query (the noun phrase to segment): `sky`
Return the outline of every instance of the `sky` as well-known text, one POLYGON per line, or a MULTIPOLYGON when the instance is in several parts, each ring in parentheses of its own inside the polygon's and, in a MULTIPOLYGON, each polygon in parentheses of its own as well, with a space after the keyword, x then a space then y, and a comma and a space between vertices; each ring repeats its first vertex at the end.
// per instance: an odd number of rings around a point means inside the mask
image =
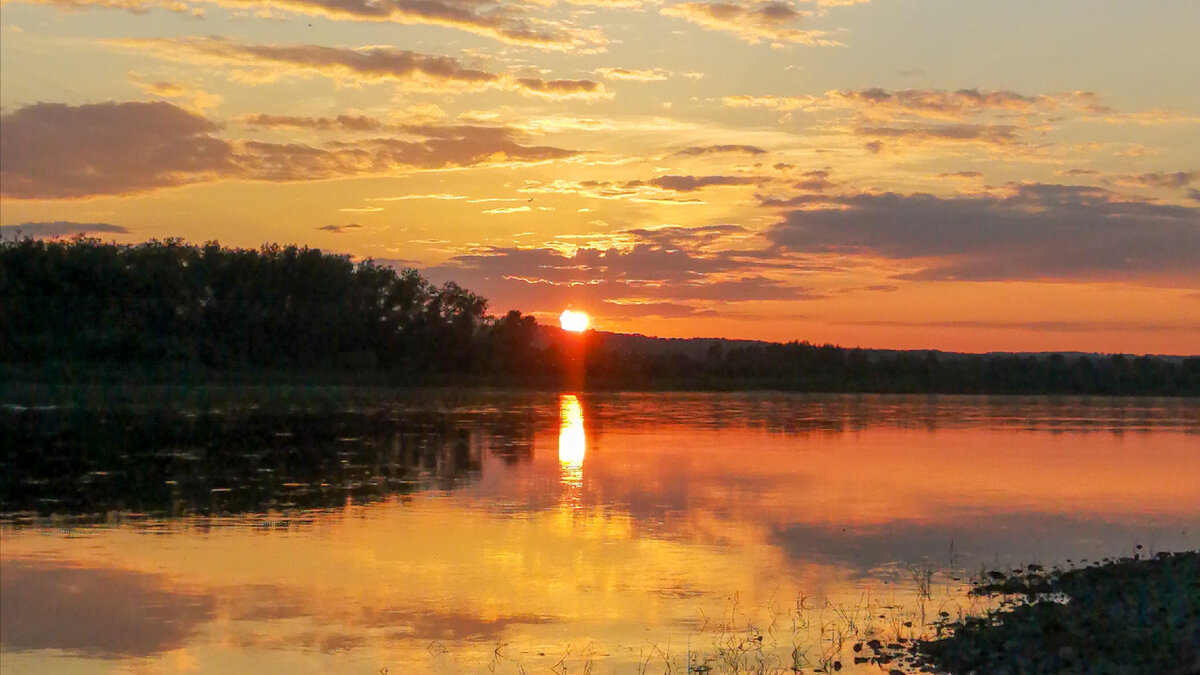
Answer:
POLYGON ((293 243, 421 271, 438 282, 451 280, 488 298, 493 314, 517 308, 550 323, 566 307, 588 312, 596 329, 674 337, 729 337, 906 349, 1200 353, 1200 46, 1200 3, 1193 0, 819 0, 800 1, 524 0, 4 0, 0 14, 0 223, 4 237, 89 235, 126 243, 173 237, 240 247, 293 243))

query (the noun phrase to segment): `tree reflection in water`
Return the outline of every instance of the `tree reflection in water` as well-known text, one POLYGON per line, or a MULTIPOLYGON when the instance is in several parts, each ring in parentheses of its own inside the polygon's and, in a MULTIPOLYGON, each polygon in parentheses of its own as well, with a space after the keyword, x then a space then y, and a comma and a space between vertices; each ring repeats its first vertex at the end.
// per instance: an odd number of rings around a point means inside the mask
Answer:
POLYGON ((499 411, 409 410, 404 409, 269 411, 254 409, 211 411, 109 409, 103 410, 15 409, 0 410, 0 439, 0 514, 72 515, 85 521, 105 518, 111 512, 157 516, 220 515, 342 506, 348 502, 366 503, 423 489, 454 489, 479 479, 485 452, 510 463, 528 461, 532 454, 533 418, 499 411))

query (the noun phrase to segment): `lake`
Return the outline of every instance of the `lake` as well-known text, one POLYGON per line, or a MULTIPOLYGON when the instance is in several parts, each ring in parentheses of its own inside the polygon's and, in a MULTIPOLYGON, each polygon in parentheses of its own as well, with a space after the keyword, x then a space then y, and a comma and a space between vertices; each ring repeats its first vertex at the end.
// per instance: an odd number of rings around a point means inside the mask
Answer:
POLYGON ((689 658, 695 672, 786 672, 842 665, 842 672, 880 673, 878 665, 854 665, 854 642, 875 635, 886 641, 915 637, 940 618, 983 609, 964 584, 981 570, 1200 548, 1200 400, 748 394, 578 394, 443 391, 405 394, 364 391, 341 397, 236 400, 157 397, 130 404, 84 403, 76 407, 3 405, 0 446, 0 648, 3 673, 686 673, 689 658))

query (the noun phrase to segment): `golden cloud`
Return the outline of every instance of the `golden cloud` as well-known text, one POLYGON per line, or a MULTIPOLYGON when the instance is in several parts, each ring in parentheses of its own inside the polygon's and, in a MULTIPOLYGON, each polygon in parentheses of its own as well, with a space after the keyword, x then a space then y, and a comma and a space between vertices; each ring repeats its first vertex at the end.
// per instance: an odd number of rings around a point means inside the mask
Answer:
POLYGON ((448 91, 499 89, 556 100, 577 98, 594 99, 612 96, 601 83, 589 80, 546 80, 538 78, 522 78, 465 67, 457 58, 422 53, 382 46, 353 49, 305 44, 280 45, 244 44, 220 38, 132 39, 108 41, 113 46, 152 52, 159 57, 191 63, 199 62, 231 65, 255 71, 252 79, 269 82, 282 74, 323 76, 334 80, 361 83, 397 82, 418 89, 448 91))
POLYGON ((647 69, 603 68, 598 68, 595 73, 606 79, 612 80, 645 82, 666 80, 671 76, 670 72, 659 68, 647 69))
POLYGON ((808 17, 812 13, 794 9, 789 3, 777 1, 770 1, 753 4, 745 4, 729 2, 686 2, 670 5, 660 10, 664 15, 683 19, 706 29, 730 33, 743 41, 754 44, 764 41, 780 44, 798 44, 828 46, 841 44, 830 38, 830 34, 824 31, 803 29, 797 26, 802 19, 808 17))
POLYGON ((220 104, 224 99, 219 95, 215 94, 174 82, 158 81, 151 82, 143 80, 135 74, 131 74, 132 81, 148 95, 159 99, 176 101, 183 106, 194 112, 202 114, 220 104))
MULTIPOLYGON (((598 30, 574 26, 561 22, 531 17, 527 10, 539 4, 493 0, 188 0, 194 3, 215 4, 227 8, 268 12, 275 10, 338 20, 381 22, 443 26, 485 36, 504 43, 546 50, 592 52, 603 50, 608 40, 598 30)), ((190 10, 197 15, 203 15, 203 9, 194 9, 183 0, 6 0, 54 6, 65 9, 109 8, 141 13, 156 9, 183 12, 190 10)))
POLYGON ((1093 92, 1078 91, 1055 94, 1028 96, 1005 90, 964 89, 955 91, 910 89, 891 92, 877 87, 859 90, 832 90, 820 95, 778 96, 729 96, 722 99, 725 106, 747 108, 754 107, 786 112, 796 111, 815 112, 834 110, 850 110, 873 119, 893 119, 904 116, 949 120, 957 120, 988 113, 1034 114, 1065 110, 1093 113, 1108 111, 1093 92))

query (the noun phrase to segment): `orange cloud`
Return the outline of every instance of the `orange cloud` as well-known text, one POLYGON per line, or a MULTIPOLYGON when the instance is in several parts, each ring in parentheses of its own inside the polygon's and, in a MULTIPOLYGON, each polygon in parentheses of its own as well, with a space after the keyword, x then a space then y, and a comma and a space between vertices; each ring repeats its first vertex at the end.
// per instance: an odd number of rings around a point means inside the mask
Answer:
MULTIPOLYGON (((509 44, 555 51, 600 51, 608 41, 598 30, 574 26, 560 22, 530 17, 527 10, 537 5, 518 2, 500 2, 496 0, 190 0, 194 3, 211 3, 234 9, 275 10, 339 20, 382 22, 443 26, 481 35, 509 44)), ((179 12, 189 11, 190 5, 182 0, 10 0, 77 10, 95 7, 117 9, 138 13, 158 8, 179 12)), ((203 14, 202 10, 195 9, 193 13, 203 14)))
POLYGON ((821 131, 836 136, 854 135, 869 138, 864 146, 868 152, 878 154, 887 147, 896 148, 917 145, 976 143, 1011 154, 1018 151, 1031 155, 1044 152, 1047 143, 1034 144, 1024 137, 1050 131, 1065 121, 1080 121, 1111 112, 1093 92, 1077 91, 1029 96, 1006 90, 959 89, 954 91, 909 89, 896 91, 868 88, 859 90, 832 90, 819 95, 777 96, 729 96, 722 99, 724 106, 736 108, 761 108, 785 113, 784 119, 797 112, 824 116, 827 121, 821 131))
POLYGON ((1183 189, 1194 184, 1200 184, 1200 171, 1178 171, 1173 173, 1155 172, 1150 172, 1134 175, 1124 174, 1116 177, 1113 181, 1117 184, 1130 187, 1139 187, 1173 189, 1183 189))
POLYGON ((239 120, 251 128, 301 128, 321 130, 360 131, 378 131, 384 128, 384 124, 379 120, 365 115, 339 115, 335 117, 307 117, 280 115, 257 114, 244 117, 239 120))
POLYGON ((857 135, 878 139, 882 138, 900 140, 912 143, 937 142, 941 141, 958 142, 975 142, 989 145, 1010 146, 1019 143, 1018 127, 1010 125, 970 124, 953 124, 949 125, 925 125, 902 127, 861 127, 854 130, 857 135))
POLYGON ((183 105, 194 112, 203 113, 221 103, 223 98, 218 95, 177 83, 164 81, 148 82, 142 80, 135 75, 131 75, 134 83, 149 95, 161 99, 179 101, 183 105))
POLYGON ((239 144, 242 173, 248 178, 278 181, 302 181, 358 175, 385 175, 404 168, 436 169, 456 167, 505 165, 542 162, 574 156, 577 152, 556 147, 521 145, 512 131, 506 128, 461 126, 440 127, 423 125, 405 127, 409 137, 387 137, 350 141, 334 141, 319 147, 297 144, 285 144, 244 141, 239 144))
POLYGON ((107 43, 115 46, 150 51, 161 57, 189 62, 202 61, 255 69, 262 78, 269 81, 283 72, 291 74, 313 74, 337 80, 364 83, 394 82, 408 84, 420 89, 460 91, 469 90, 501 89, 550 99, 603 98, 611 96, 601 83, 589 80, 547 80, 536 78, 521 78, 465 67, 457 58, 425 54, 388 47, 369 47, 353 49, 305 44, 282 45, 244 44, 224 39, 198 38, 117 40, 107 43))
POLYGON ((892 119, 907 115, 934 119, 957 120, 987 113, 1005 113, 1030 114, 1067 110, 1094 113, 1111 110, 1099 104, 1096 93, 1079 91, 1045 95, 1027 96, 1004 90, 983 91, 976 89, 966 89, 954 91, 909 89, 892 92, 877 88, 858 90, 832 90, 820 95, 780 96, 729 96, 722 99, 725 105, 731 107, 756 107, 786 112, 795 111, 814 112, 832 110, 850 110, 873 119, 892 119))
POLYGON ((805 172, 801 175, 801 179, 793 184, 794 188, 807 191, 820 192, 837 187, 839 184, 834 182, 829 179, 830 171, 826 170, 814 170, 805 172))
POLYGON ((1118 113, 1086 118, 1090 120, 1101 121, 1110 124, 1132 124, 1142 126, 1189 125, 1200 124, 1200 117, 1170 110, 1153 109, 1152 110, 1118 113))
POLYGON ((666 80, 671 76, 670 72, 659 68, 647 69, 603 68, 598 68, 595 73, 607 79, 613 80, 647 82, 652 81, 661 81, 666 80))
POLYGON ((730 2, 685 2, 667 6, 660 10, 663 15, 680 18, 708 29, 730 33, 744 41, 753 44, 765 41, 773 43, 787 43, 811 45, 838 45, 826 31, 800 29, 798 23, 811 13, 793 9, 788 3, 773 0, 754 4, 742 4, 730 2))
POLYGON ((536 78, 518 78, 513 80, 519 92, 554 99, 589 98, 606 98, 611 96, 601 83, 589 80, 579 79, 567 79, 547 80, 536 78))
POLYGON ((625 185, 632 187, 647 185, 670 191, 683 192, 691 192, 713 186, 728 186, 749 185, 761 183, 762 179, 751 176, 701 176, 679 175, 666 175, 647 180, 630 181, 625 185))
MULTIPOLYGON (((188 5, 180 0, 19 0, 31 4, 49 5, 69 10, 81 10, 95 7, 122 10, 137 14, 142 14, 157 8, 177 12, 185 12, 189 9, 188 5)), ((5 4, 18 0, 6 0, 5 4)))
POLYGON ((741 144, 740 145, 730 144, 723 144, 721 145, 699 146, 692 146, 681 149, 674 154, 677 156, 685 156, 694 157, 725 153, 744 153, 754 155, 765 154, 766 150, 757 146, 741 144))
POLYGON ((541 193, 570 194, 599 199, 672 204, 701 204, 705 202, 695 198, 682 199, 671 193, 693 193, 709 187, 755 185, 765 182, 764 178, 756 176, 728 176, 720 175, 702 176, 680 175, 665 175, 653 178, 623 181, 598 181, 594 180, 576 181, 557 180, 547 183, 530 183, 519 189, 524 193, 541 193))

